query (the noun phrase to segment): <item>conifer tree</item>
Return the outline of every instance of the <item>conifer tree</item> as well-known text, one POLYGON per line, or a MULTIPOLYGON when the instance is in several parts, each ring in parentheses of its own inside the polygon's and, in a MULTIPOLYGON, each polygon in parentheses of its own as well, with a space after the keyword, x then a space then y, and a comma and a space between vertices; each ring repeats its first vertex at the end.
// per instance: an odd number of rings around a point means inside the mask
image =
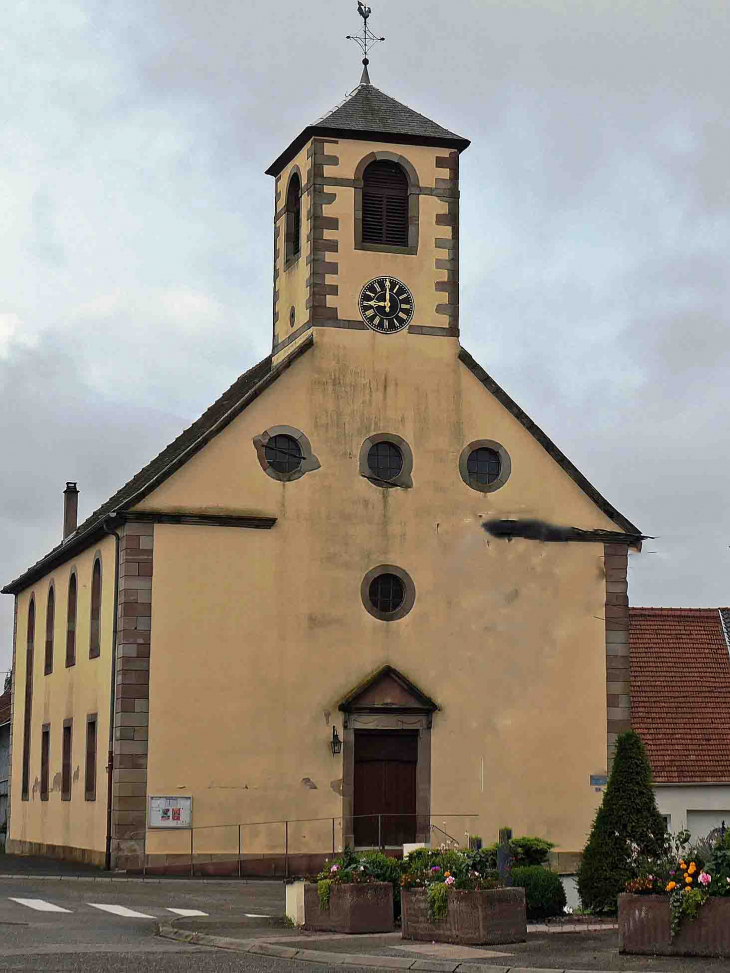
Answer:
POLYGON ((626 882, 633 878, 632 859, 637 855, 660 855, 663 849, 666 835, 665 823, 657 808, 651 781, 651 770, 644 746, 637 733, 632 731, 621 734, 617 739, 614 762, 601 805, 596 815, 577 875, 578 889, 583 907, 592 911, 615 911, 617 907, 617 896, 625 890, 626 882))

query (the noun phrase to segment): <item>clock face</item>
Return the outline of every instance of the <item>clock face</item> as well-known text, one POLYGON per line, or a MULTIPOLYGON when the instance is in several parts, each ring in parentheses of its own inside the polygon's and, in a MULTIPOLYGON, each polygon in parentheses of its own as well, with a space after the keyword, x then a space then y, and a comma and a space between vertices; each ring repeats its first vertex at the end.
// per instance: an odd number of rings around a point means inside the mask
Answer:
POLYGON ((373 279, 362 288, 359 301, 359 309, 364 322, 373 330, 385 334, 397 333, 407 327, 411 322, 414 312, 414 299, 408 287, 396 278, 386 276, 373 279))

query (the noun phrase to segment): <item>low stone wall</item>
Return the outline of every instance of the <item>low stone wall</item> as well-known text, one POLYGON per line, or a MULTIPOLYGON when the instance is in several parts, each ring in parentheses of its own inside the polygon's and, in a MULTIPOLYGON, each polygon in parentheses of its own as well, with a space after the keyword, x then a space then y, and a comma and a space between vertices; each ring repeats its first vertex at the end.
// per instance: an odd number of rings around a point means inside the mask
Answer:
POLYGON ((433 920, 429 918, 429 905, 426 891, 421 889, 403 890, 401 898, 402 906, 402 934, 404 939, 432 942, 442 942, 472 945, 491 945, 523 942, 527 939, 526 906, 524 890, 520 888, 510 888, 485 891, 454 890, 448 893, 448 911, 445 919, 433 920))
POLYGON ((670 934, 670 905, 668 896, 621 894, 619 898, 619 951, 624 954, 711 957, 730 957, 730 898, 711 898, 701 907, 695 920, 683 919, 678 933, 672 942, 670 934))
POLYGON ((393 888, 390 883, 336 884, 331 887, 329 909, 321 909, 316 883, 308 883, 304 890, 304 929, 321 932, 336 932, 345 934, 382 933, 392 932, 394 927, 393 888))

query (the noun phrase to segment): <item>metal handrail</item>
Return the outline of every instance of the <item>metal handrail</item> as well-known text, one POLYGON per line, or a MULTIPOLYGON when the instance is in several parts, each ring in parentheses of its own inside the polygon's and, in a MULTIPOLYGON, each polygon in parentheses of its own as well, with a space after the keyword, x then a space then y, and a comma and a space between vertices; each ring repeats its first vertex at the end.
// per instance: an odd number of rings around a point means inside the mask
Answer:
MULTIPOLYGON (((382 834, 382 818, 429 818, 429 822, 433 818, 479 818, 477 813, 448 814, 399 812, 385 812, 387 813, 360 815, 348 815, 307 819, 281 819, 270 821, 198 826, 180 830, 190 832, 190 875, 194 876, 195 869, 194 854, 195 832, 225 828, 229 829, 234 828, 238 830, 238 877, 243 879, 242 868, 242 852, 241 829, 248 827, 257 827, 275 825, 284 825, 284 842, 285 878, 289 878, 289 826, 293 824, 310 824, 328 821, 332 821, 332 854, 336 855, 336 822, 353 821, 365 818, 369 819, 378 818, 378 848, 383 849, 382 834)), ((147 865, 147 832, 170 833, 164 829, 153 829, 149 828, 131 833, 127 838, 133 840, 141 837, 144 841, 143 866, 143 876, 146 877, 147 865)), ((429 823, 429 833, 437 831, 455 844, 459 844, 458 840, 437 826, 429 823)))

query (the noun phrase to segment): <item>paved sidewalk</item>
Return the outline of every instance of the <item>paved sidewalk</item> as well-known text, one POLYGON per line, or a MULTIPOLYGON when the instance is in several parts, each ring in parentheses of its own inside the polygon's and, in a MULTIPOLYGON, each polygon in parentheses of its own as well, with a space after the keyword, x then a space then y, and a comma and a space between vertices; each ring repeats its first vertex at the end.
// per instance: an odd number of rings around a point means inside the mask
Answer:
POLYGON ((545 926, 529 933, 527 943, 490 947, 466 947, 403 941, 400 933, 350 936, 308 933, 292 928, 276 930, 259 928, 230 919, 224 922, 201 919, 160 922, 159 935, 177 941, 266 956, 345 967, 362 966, 385 969, 423 971, 427 973, 531 973, 548 970, 558 973, 703 973, 710 970, 720 973, 730 973, 730 959, 706 959, 620 956, 618 952, 618 935, 616 930, 569 932, 562 935, 549 934, 545 926))

